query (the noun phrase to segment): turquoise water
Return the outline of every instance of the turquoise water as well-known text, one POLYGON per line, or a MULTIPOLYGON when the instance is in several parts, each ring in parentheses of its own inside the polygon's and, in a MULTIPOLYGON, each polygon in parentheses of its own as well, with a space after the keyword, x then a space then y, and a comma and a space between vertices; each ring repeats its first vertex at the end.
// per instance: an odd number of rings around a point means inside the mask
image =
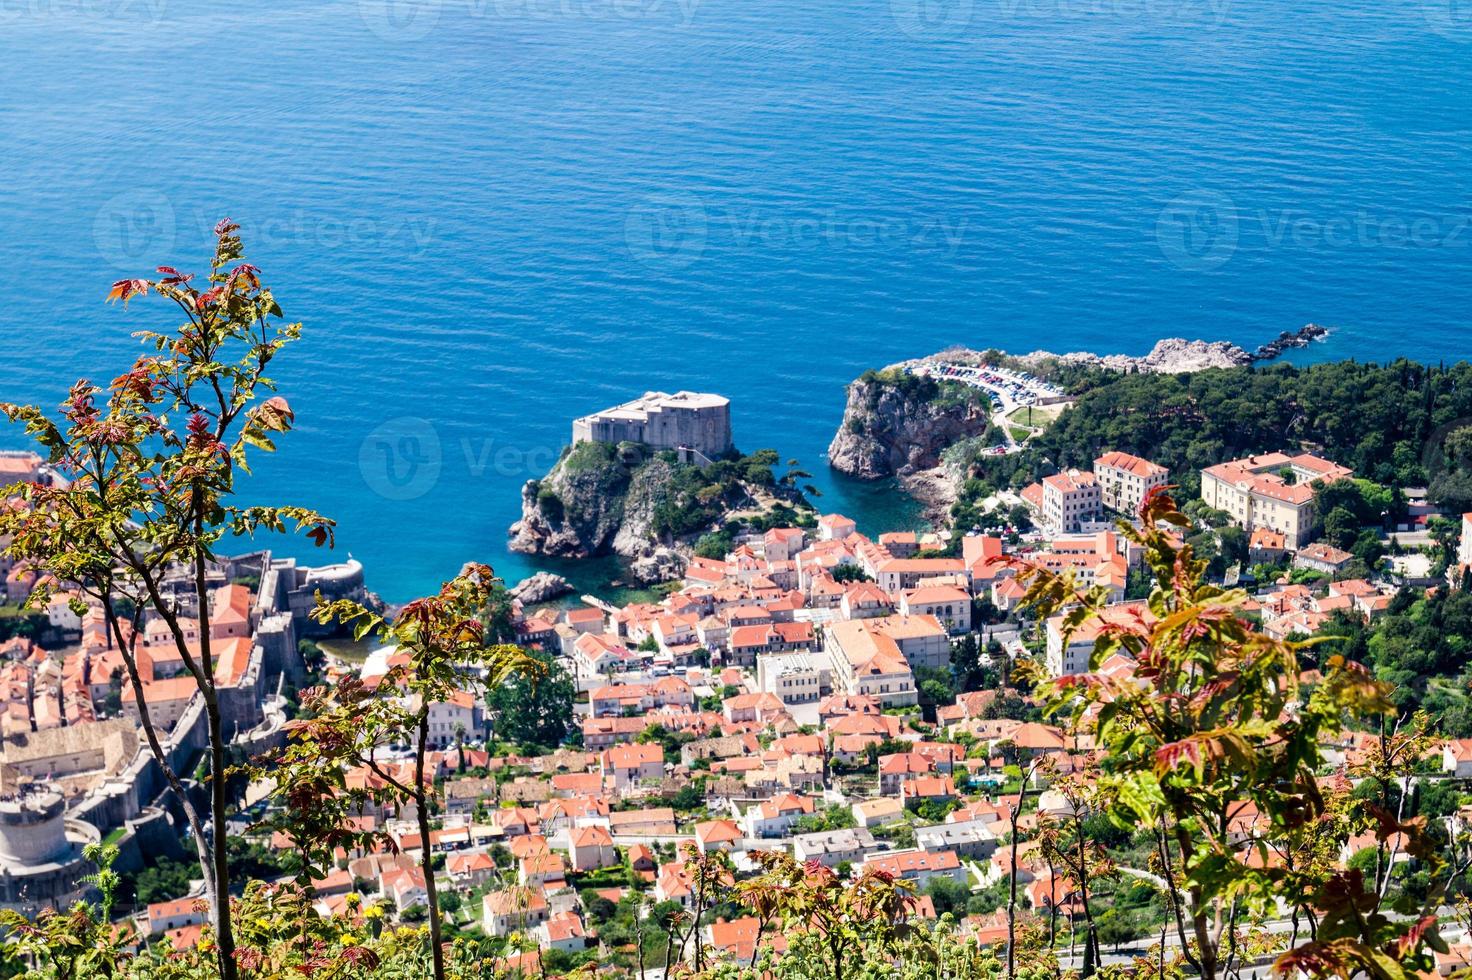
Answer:
POLYGON ((1337 329, 1307 356, 1458 358, 1472 352, 1467 326, 1472 303, 1472 13, 1450 0, 951 0, 445 0, 423 3, 281 1, 264 8, 199 0, 0 0, 0 397, 56 403, 75 376, 109 377, 135 353, 127 332, 165 315, 162 306, 104 307, 107 283, 163 262, 198 269, 215 218, 234 216, 290 315, 307 323, 307 338, 276 374, 301 423, 279 457, 261 464, 252 494, 308 503, 340 519, 340 548, 368 562, 371 583, 393 599, 430 588, 469 558, 488 559, 512 579, 530 566, 503 549, 521 483, 549 465, 574 416, 652 388, 712 389, 732 396, 739 445, 776 447, 813 469, 825 503, 877 529, 913 514, 892 492, 834 481, 821 455, 841 415, 844 383, 863 369, 953 344, 1143 352, 1161 335, 1224 337, 1249 345, 1312 320, 1337 329))

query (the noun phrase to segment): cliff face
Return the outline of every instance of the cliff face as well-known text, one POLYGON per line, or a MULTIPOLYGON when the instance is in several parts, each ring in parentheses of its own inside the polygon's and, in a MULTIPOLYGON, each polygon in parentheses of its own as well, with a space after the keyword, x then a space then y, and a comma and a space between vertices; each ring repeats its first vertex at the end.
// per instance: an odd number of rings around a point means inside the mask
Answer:
POLYGON ((654 507, 668 491, 674 468, 662 460, 575 450, 562 458, 543 479, 528 481, 522 489, 522 518, 510 527, 512 550, 525 553, 581 558, 614 553, 630 557, 645 555, 655 548, 654 507))
POLYGON ((828 449, 830 466, 844 474, 863 479, 877 479, 931 468, 939 465, 941 452, 956 441, 985 433, 989 423, 986 402, 972 398, 941 398, 941 387, 913 376, 900 379, 890 371, 864 375, 849 385, 843 420, 828 449))

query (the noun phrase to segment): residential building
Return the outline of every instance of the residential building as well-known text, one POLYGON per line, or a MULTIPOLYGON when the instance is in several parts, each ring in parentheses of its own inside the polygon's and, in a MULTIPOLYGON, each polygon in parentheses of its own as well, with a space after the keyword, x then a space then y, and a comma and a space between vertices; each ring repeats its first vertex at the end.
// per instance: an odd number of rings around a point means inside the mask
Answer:
POLYGON ((878 586, 890 595, 896 595, 904 591, 917 588, 928 579, 947 577, 967 577, 967 565, 962 559, 944 558, 881 558, 873 565, 872 573, 878 586))
POLYGON ((1072 469, 1065 472, 1050 475, 1042 480, 1041 527, 1050 534, 1062 534, 1080 531, 1086 523, 1095 522, 1101 515, 1101 495, 1100 486, 1093 473, 1072 469))
POLYGON ((877 843, 871 832, 862 828, 847 828, 838 830, 795 835, 792 839, 794 857, 800 862, 815 860, 830 868, 846 861, 856 864, 863 860, 865 855, 877 848, 877 843))
POLYGON ((852 519, 840 514, 831 514, 821 516, 818 521, 819 541, 842 541, 857 532, 856 524, 852 519))
POLYGON ((550 911, 545 897, 539 889, 512 888, 488 893, 483 897, 483 929, 490 936, 506 936, 514 932, 530 931, 548 920, 550 911))
POLYGON ((833 683, 831 659, 820 653, 795 652, 761 656, 757 661, 757 677, 760 690, 774 695, 785 704, 815 703, 832 690, 833 683))
POLYGON ((570 863, 573 871, 582 872, 618 865, 618 858, 610 832, 605 826, 595 825, 571 828, 568 833, 570 863))
POLYGON ((1147 460, 1121 451, 1109 451, 1094 460, 1093 472, 1099 485, 1102 506, 1110 510, 1132 516, 1137 516, 1144 499, 1153 489, 1166 485, 1169 480, 1169 469, 1147 460))
POLYGON ((1330 575, 1336 574, 1345 568, 1355 558, 1352 553, 1323 542, 1314 542, 1301 547, 1294 556, 1293 565, 1297 567, 1330 575))
POLYGON ((1106 624, 1113 623, 1118 625, 1148 623, 1150 619, 1148 604, 1143 601, 1134 601, 1106 606, 1100 613, 1076 629, 1064 640, 1064 615, 1051 617, 1045 624, 1046 648, 1046 661, 1049 672, 1055 677, 1087 672, 1097 637, 1106 624))
POLYGON ((664 750, 658 743, 628 743, 615 745, 603 752, 601 756, 602 772, 604 779, 611 782, 616 790, 625 790, 636 786, 645 780, 657 780, 664 776, 664 750))
POLYGON ((998 845, 998 835, 982 820, 968 820, 959 822, 949 822, 915 829, 916 846, 926 851, 950 851, 970 859, 987 861, 998 845))
POLYGON ((895 878, 910 882, 922 893, 931 881, 939 877, 946 877, 961 885, 967 885, 967 872, 954 851, 946 850, 934 851, 911 850, 871 855, 863 863, 864 869, 885 872, 895 878))
POLYGON ((1317 517, 1314 501, 1313 482, 1331 482, 1353 476, 1350 469, 1307 453, 1292 456, 1278 452, 1229 461, 1202 470, 1201 496, 1205 503, 1230 515, 1234 523, 1250 532, 1262 527, 1282 533, 1288 550, 1295 551, 1309 543, 1314 536, 1317 517))
POLYGON ((812 797, 789 793, 783 793, 749 807, 743 815, 746 835, 753 838, 774 838, 786 836, 799 819, 814 813, 815 805, 812 797))
POLYGON ((901 597, 899 611, 904 616, 928 616, 934 618, 951 634, 962 634, 971 630, 971 595, 964 590, 953 586, 934 585, 915 589, 905 593, 901 597))
POLYGON ((1442 763, 1443 771, 1459 779, 1472 779, 1472 739, 1453 739, 1444 743, 1442 750, 1442 763))

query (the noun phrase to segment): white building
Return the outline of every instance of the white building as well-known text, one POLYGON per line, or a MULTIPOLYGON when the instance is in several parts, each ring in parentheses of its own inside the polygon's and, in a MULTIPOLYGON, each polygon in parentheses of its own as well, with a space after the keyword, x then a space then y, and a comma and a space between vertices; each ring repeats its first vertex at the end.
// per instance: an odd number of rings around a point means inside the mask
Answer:
POLYGON ((969 593, 955 586, 943 585, 933 585, 915 589, 903 594, 900 603, 900 612, 906 616, 927 616, 933 618, 952 634, 967 633, 971 628, 971 597, 969 593))
POLYGON ((1142 458, 1119 451, 1111 451, 1103 454, 1094 461, 1093 471, 1100 488, 1102 505, 1108 509, 1133 516, 1137 515, 1145 497, 1152 489, 1168 484, 1169 469, 1142 458))
POLYGON ((1088 672, 1096 638, 1107 623, 1137 625, 1142 616, 1148 624, 1152 618, 1145 601, 1132 601, 1108 606, 1073 632, 1065 643, 1064 632, 1065 617, 1061 615, 1050 618, 1045 624, 1047 669, 1053 677, 1088 672))
POLYGON ((877 842, 869 830, 858 828, 849 828, 837 830, 796 835, 792 839, 794 857, 801 863, 815 859, 830 869, 845 861, 856 864, 863 860, 866 855, 877 848, 877 842))
POLYGON ((783 793, 754 805, 743 814, 746 835, 753 838, 774 838, 786 836, 799 819, 814 813, 815 807, 813 798, 797 794, 783 793))
POLYGON ((984 822, 977 820, 955 822, 915 828, 916 847, 926 851, 951 851, 963 857, 978 860, 988 860, 999 842, 996 835, 984 822))
POLYGON ((576 419, 572 425, 572 442, 588 441, 615 444, 621 442, 644 443, 656 449, 689 451, 712 460, 727 453, 732 447, 729 398, 713 394, 681 391, 676 393, 648 392, 638 399, 576 419))
POLYGON ((760 655, 757 659, 758 690, 776 695, 785 705, 815 702, 831 691, 833 685, 831 660, 825 654, 805 652, 760 655))
POLYGON ((1048 533, 1061 534, 1079 531, 1086 524, 1097 520, 1101 512, 1101 493, 1099 484, 1093 473, 1072 469, 1065 472, 1051 475, 1042 479, 1042 527, 1048 533))

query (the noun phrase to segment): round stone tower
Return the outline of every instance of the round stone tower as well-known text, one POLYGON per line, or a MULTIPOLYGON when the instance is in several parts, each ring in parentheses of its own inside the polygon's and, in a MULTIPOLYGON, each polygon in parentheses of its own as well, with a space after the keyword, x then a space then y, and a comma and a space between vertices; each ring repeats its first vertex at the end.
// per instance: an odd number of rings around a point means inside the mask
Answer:
POLYGON ((65 803, 61 795, 53 791, 39 791, 0 801, 0 864, 15 866, 36 866, 52 862, 67 855, 71 848, 64 821, 65 803))

